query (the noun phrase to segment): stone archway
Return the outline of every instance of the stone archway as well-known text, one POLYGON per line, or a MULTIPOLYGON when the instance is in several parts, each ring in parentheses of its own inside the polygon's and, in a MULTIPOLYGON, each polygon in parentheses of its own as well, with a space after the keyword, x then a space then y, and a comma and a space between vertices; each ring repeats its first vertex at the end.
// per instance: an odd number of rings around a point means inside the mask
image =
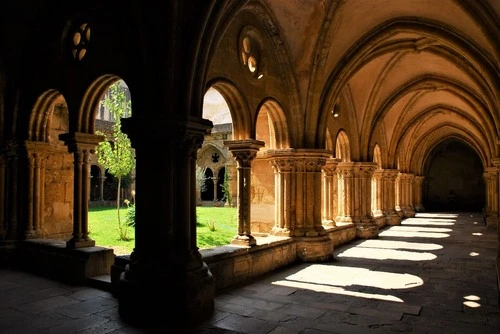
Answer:
POLYGON ((424 206, 427 211, 444 210, 457 211, 474 211, 479 212, 484 208, 485 202, 485 187, 483 177, 483 167, 480 159, 475 151, 466 144, 455 139, 449 139, 442 142, 434 148, 425 163, 425 181, 423 193, 423 198, 424 206))

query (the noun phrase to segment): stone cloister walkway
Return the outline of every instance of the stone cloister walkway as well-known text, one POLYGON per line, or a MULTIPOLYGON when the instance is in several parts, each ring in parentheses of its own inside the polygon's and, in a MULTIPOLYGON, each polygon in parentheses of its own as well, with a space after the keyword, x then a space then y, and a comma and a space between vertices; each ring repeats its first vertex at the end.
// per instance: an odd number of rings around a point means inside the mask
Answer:
POLYGON ((495 264, 497 248, 496 230, 486 228, 479 213, 422 213, 413 218, 405 219, 400 226, 382 228, 378 239, 360 240, 336 248, 334 261, 322 264, 300 264, 269 275, 249 285, 220 294, 216 299, 216 314, 204 325, 206 333, 210 327, 245 333, 383 333, 396 332, 409 333, 500 333, 500 308, 498 302, 495 264))
MULTIPOLYGON (((422 213, 413 218, 404 220, 400 226, 386 227, 381 230, 378 239, 360 240, 336 248, 334 261, 320 264, 302 263, 274 272, 243 286, 220 293, 215 300, 215 311, 213 317, 196 328, 195 333, 392 333, 500 333, 500 315, 495 266, 497 247, 496 230, 486 228, 479 213, 422 213)), ((128 326, 119 318, 117 301, 110 293, 86 286, 72 286, 10 269, 0 268, 0 333, 151 333, 128 326)), ((176 333, 174 328, 166 328, 157 333, 176 333)))

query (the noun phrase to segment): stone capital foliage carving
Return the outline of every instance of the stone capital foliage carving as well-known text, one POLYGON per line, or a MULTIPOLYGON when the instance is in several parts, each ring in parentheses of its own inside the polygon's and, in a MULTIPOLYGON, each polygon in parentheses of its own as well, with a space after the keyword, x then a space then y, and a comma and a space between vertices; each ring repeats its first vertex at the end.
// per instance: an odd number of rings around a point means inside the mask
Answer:
MULTIPOLYGON (((331 155, 328 151, 324 150, 291 149, 283 149, 281 150, 268 150, 267 155, 270 160, 272 165, 277 172, 313 172, 322 173, 328 160, 331 155)), ((334 166, 335 162, 334 160, 331 166, 334 166)))
POLYGON ((395 170, 385 169, 383 171, 383 176, 384 180, 392 182, 395 182, 398 176, 399 172, 399 170, 395 170))
POLYGON ((257 151, 232 151, 233 155, 238 164, 238 167, 251 167, 251 163, 254 158, 256 157, 257 151))
POLYGON ((410 173, 400 173, 399 176, 400 180, 404 182, 412 182, 415 176, 414 174, 410 173))
POLYGON ((265 146, 265 143, 262 141, 251 139, 246 139, 242 140, 224 141, 224 144, 233 155, 238 164, 238 167, 251 167, 251 161, 256 157, 257 153, 260 148, 265 146))
POLYGON ((349 162, 347 163, 339 163, 337 167, 337 171, 345 178, 356 177, 360 177, 364 178, 367 177, 371 178, 377 167, 376 163, 368 162, 349 162))

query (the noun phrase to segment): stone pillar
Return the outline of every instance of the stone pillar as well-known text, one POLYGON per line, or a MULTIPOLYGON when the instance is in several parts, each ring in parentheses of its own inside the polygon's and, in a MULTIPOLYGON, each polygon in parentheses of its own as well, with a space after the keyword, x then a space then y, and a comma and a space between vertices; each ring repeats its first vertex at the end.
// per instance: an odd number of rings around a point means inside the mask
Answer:
POLYGON ((251 217, 250 213, 251 197, 251 163, 260 148, 265 146, 265 142, 252 139, 247 139, 243 140, 224 141, 224 144, 233 155, 237 163, 237 202, 238 224, 238 233, 231 242, 232 244, 249 247, 256 245, 256 241, 251 234, 251 217))
POLYGON ((415 212, 413 206, 412 200, 413 196, 413 184, 414 174, 410 173, 400 173, 399 177, 400 181, 400 207, 404 217, 408 218, 415 217, 415 212))
POLYGON ((217 186, 218 181, 218 177, 212 177, 211 179, 213 183, 214 187, 213 185, 213 201, 215 201, 219 200, 217 196, 218 191, 217 186))
POLYGON ((413 191, 414 197, 413 195, 414 200, 413 200, 415 207, 414 207, 416 212, 421 212, 425 210, 425 209, 422 202, 423 184, 425 177, 423 176, 415 176, 414 178, 413 187, 414 193, 413 191))
POLYGON ((371 182, 373 174, 376 168, 376 163, 372 162, 344 162, 338 164, 337 168, 340 179, 339 182, 339 201, 344 203, 338 207, 342 208, 343 212, 339 212, 338 221, 351 222, 355 224, 357 237, 362 238, 373 238, 378 236, 378 227, 373 219, 371 212, 371 182))
POLYGON ((198 118, 191 117, 186 120, 172 118, 135 118, 140 116, 122 119, 123 132, 127 133, 134 147, 136 156, 136 191, 139 195, 135 199, 136 220, 135 231, 135 247, 130 257, 130 262, 121 274, 118 286, 119 314, 132 323, 144 324, 161 323, 168 319, 168 323, 180 322, 184 324, 187 318, 192 322, 213 312, 213 303, 215 292, 215 281, 207 265, 203 261, 197 246, 196 233, 196 154, 211 126, 211 122, 198 118), (155 129, 159 131, 143 131, 143 129, 155 129), (151 150, 151 145, 155 146, 157 150, 151 150), (149 193, 155 196, 141 196, 149 193))
POLYGON ((401 224, 401 218, 396 209, 396 180, 400 171, 396 169, 383 169, 383 210, 386 221, 386 224, 392 226, 401 224))
POLYGON ((73 201, 74 205, 73 210, 73 236, 66 244, 68 248, 74 248, 91 247, 95 246, 95 241, 90 238, 88 234, 88 201, 90 189, 89 181, 90 169, 90 155, 94 153, 97 145, 104 140, 104 136, 100 136, 86 133, 67 133, 59 135, 60 140, 63 140, 68 147, 68 151, 74 155, 74 188, 73 201))
POLYGON ((297 239, 297 256, 305 262, 320 261, 325 261, 333 258, 333 243, 327 235, 322 223, 322 169, 326 162, 331 156, 331 151, 307 149, 273 149, 266 151, 275 172, 275 225, 272 230, 272 234, 277 235, 291 236, 297 239))
POLYGON ((499 179, 498 174, 497 167, 486 167, 483 175, 485 180, 486 186, 486 201, 487 203, 485 211, 485 222, 488 227, 495 226, 497 225, 499 218, 499 214, 498 210, 499 206, 498 201, 499 198, 498 193, 498 187, 499 179))
POLYGON ((375 222, 379 228, 383 227, 386 223, 386 221, 383 210, 384 202, 384 169, 377 169, 373 172, 372 183, 372 188, 371 209, 373 218, 375 222))
POLYGON ((404 217, 404 213, 402 209, 402 180, 401 173, 398 172, 395 182, 395 209, 397 213, 400 217, 404 217))
POLYGON ((45 179, 45 166, 47 157, 47 153, 50 148, 44 148, 48 144, 41 142, 26 141, 24 145, 25 145, 28 161, 28 178, 27 183, 28 199, 27 222, 25 233, 26 239, 42 237, 44 233, 43 230, 43 216, 44 196, 45 188, 43 182, 45 179))
POLYGON ((322 197, 323 202, 322 211, 322 221, 323 225, 330 226, 335 226, 335 219, 337 215, 337 203, 338 199, 337 180, 337 175, 336 168, 341 159, 335 158, 328 158, 322 170, 323 175, 322 190, 323 190, 322 197))

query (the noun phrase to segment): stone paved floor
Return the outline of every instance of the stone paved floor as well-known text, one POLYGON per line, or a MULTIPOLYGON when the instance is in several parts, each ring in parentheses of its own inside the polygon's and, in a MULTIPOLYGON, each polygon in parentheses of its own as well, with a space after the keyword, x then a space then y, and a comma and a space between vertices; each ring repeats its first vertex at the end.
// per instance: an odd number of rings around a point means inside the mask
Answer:
MULTIPOLYGON (((319 264, 303 263, 275 272, 247 285, 220 293, 215 300, 216 311, 211 318, 196 329, 195 333, 309 333, 391 333, 395 332, 430 333, 500 333, 500 311, 496 281, 495 261, 497 249, 496 230, 485 228, 480 214, 418 214, 416 218, 404 220, 401 226, 383 228, 378 239, 360 240, 336 248, 333 262, 319 264)), ((0 333, 146 333, 123 323, 117 314, 117 301, 109 293, 89 287, 75 287, 9 269, 0 269, 0 333)), ((174 328, 161 333, 178 333, 174 328)))

